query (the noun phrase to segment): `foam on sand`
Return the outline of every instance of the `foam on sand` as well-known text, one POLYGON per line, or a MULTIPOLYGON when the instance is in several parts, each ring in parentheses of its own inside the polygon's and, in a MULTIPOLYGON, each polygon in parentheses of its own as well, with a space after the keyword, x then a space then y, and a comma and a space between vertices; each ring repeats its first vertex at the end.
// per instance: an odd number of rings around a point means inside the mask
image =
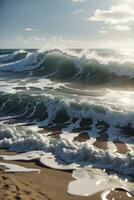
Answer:
POLYGON ((105 191, 101 194, 101 199, 104 200, 108 200, 107 196, 109 195, 111 191, 109 190, 105 191))
POLYGON ((43 152, 39 151, 33 151, 29 152, 19 154, 10 156, 12 155, 8 156, 9 155, 0 155, 0 159, 1 158, 7 161, 15 161, 19 160, 28 161, 32 160, 39 159, 42 154, 43 156, 43 152))
MULTIPOLYGON (((82 142, 72 141, 72 138, 63 138, 58 140, 54 138, 49 138, 44 134, 40 134, 35 131, 23 127, 19 127, 9 126, 9 127, 2 125, 0 132, 0 147, 9 149, 11 151, 21 152, 26 152, 33 151, 33 152, 21 155, 18 158, 23 160, 28 159, 24 157, 32 158, 36 158, 40 157, 45 153, 52 153, 51 162, 51 168, 52 166, 52 161, 54 165, 54 159, 58 159, 58 162, 63 161, 67 164, 71 164, 75 163, 82 166, 87 166, 91 165, 97 168, 113 170, 117 172, 122 174, 133 175, 134 167, 134 156, 132 151, 126 154, 121 154, 113 152, 105 151, 97 148, 88 141, 82 142), (39 153, 34 152, 38 151, 39 153), (43 151, 44 153, 40 152, 43 151)), ((15 159, 15 157, 12 158, 15 159)), ((45 164, 48 165, 48 163, 45 164)), ((72 164, 71 167, 72 170, 72 164)))
POLYGON ((28 152, 15 155, 10 156, 4 155, 0 155, 0 159, 1 158, 7 161, 20 161, 18 160, 24 161, 39 160, 39 161, 41 164, 50 168, 62 170, 71 170, 75 169, 79 167, 79 165, 74 163, 72 164, 68 164, 65 162, 55 157, 52 153, 48 152, 48 153, 41 151, 30 151, 32 152, 28 152))
MULTIPOLYGON (((113 175, 109 175, 103 171, 89 168, 85 169, 80 169, 74 170, 72 177, 77 180, 75 180, 70 182, 68 186, 68 193, 72 195, 83 196, 89 196, 95 194, 95 193, 107 190, 112 190, 112 188, 120 188, 125 190, 134 195, 133 183, 127 182, 127 186, 126 183, 126 181, 124 181, 118 178, 117 176, 113 175)), ((103 195, 103 200, 107 198, 104 198, 104 193, 103 195)), ((107 194, 110 192, 106 193, 107 194)))
POLYGON ((79 167, 79 165, 74 163, 70 164, 68 164, 63 161, 58 159, 53 155, 51 154, 53 153, 45 153, 43 154, 45 155, 41 156, 40 161, 42 164, 46 166, 54 169, 65 170, 71 170, 75 169, 79 167))
POLYGON ((30 168, 23 167, 19 165, 7 163, 0 162, 0 166, 4 166, 6 169, 3 171, 8 172, 40 172, 40 169, 30 168))

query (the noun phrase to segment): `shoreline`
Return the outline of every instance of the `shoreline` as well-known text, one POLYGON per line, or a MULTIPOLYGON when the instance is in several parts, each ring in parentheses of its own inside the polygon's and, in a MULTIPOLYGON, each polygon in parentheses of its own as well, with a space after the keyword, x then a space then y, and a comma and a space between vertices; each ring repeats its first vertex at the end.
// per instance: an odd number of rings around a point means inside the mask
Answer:
MULTIPOLYGON (((41 165, 38 165, 37 162, 32 161, 28 162, 20 161, 8 161, 8 163, 18 164, 25 167, 33 168, 37 168, 41 170, 40 174, 36 172, 20 173, 6 173, 0 170, 0 200, 15 200, 13 199, 22 200, 60 200, 58 199, 65 200, 101 200, 101 193, 98 193, 91 196, 85 197, 73 196, 67 193, 67 188, 70 181, 74 180, 72 177, 71 172, 63 171, 52 169, 45 167, 41 167, 41 165)), ((109 195, 107 197, 108 200, 112 200, 113 197, 114 199, 115 200, 129 200, 134 198, 132 197, 133 198, 128 197, 127 192, 123 191, 119 191, 115 190, 117 191, 111 191, 109 195)), ((4 150, 0 150, 0 155, 13 155, 17 154, 15 152, 11 152, 4 150)), ((3 159, 2 162, 6 162, 3 159)))

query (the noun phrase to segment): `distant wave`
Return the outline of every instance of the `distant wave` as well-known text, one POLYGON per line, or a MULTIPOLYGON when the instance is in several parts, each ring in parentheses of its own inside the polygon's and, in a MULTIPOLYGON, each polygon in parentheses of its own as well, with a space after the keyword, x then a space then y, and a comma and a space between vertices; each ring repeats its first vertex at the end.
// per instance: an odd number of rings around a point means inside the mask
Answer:
POLYGON ((8 54, 0 55, 0 63, 3 63, 14 62, 21 59, 25 58, 25 57, 27 53, 27 51, 23 50, 20 50, 16 51, 12 53, 8 54))
POLYGON ((89 81, 95 83, 104 83, 112 81, 123 80, 132 81, 134 84, 134 59, 130 57, 118 55, 119 56, 111 55, 107 55, 99 54, 98 52, 94 51, 75 53, 72 51, 63 51, 59 49, 55 49, 51 50, 44 51, 38 50, 35 52, 26 53, 25 51, 19 51, 12 54, 0 56, 0 62, 7 62, 0 65, 0 71, 25 72, 29 72, 33 75, 40 76, 47 76, 52 78, 67 79, 75 80, 79 80, 87 82, 89 81), (19 57, 17 61, 13 61, 15 57, 19 57), (25 55, 23 59, 20 58, 25 55))

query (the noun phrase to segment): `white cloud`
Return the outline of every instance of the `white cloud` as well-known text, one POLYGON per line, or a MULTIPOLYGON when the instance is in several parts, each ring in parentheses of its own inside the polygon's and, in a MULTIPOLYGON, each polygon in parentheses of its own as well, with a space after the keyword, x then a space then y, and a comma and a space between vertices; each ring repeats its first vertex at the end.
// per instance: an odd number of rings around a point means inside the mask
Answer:
POLYGON ((72 14, 76 15, 85 11, 83 9, 79 9, 79 10, 74 11, 72 14))
POLYGON ((41 42, 42 40, 42 42, 47 40, 45 39, 47 38, 34 36, 30 37, 18 36, 16 39, 16 41, 20 41, 27 42, 32 41, 41 42))
POLYGON ((108 32, 109 31, 103 29, 98 32, 102 34, 107 34, 108 32))
POLYGON ((86 0, 70 0, 73 2, 84 2, 86 0))
POLYGON ((29 27, 27 27, 23 30, 28 31, 32 31, 33 29, 29 27))
POLYGON ((40 31, 40 29, 34 29, 30 27, 27 27, 23 29, 26 31, 40 31))
POLYGON ((34 36, 33 39, 39 41, 40 39, 41 38, 37 38, 39 37, 34 36))
POLYGON ((127 23, 129 22, 134 21, 134 9, 129 6, 129 5, 124 4, 121 4, 112 6, 111 7, 109 10, 102 10, 98 9, 95 11, 94 16, 88 18, 85 20, 94 21, 92 22, 97 21, 102 21, 106 23, 113 24, 127 23))
POLYGON ((129 28, 131 27, 127 26, 118 25, 113 28, 120 31, 129 31, 131 29, 129 28))
POLYGON ((23 39, 23 36, 19 36, 15 39, 19 41, 23 39))
POLYGON ((45 38, 43 37, 32 36, 34 37, 31 39, 38 41, 45 41, 45 38))
POLYGON ((133 39, 129 38, 126 40, 129 42, 134 42, 133 39))

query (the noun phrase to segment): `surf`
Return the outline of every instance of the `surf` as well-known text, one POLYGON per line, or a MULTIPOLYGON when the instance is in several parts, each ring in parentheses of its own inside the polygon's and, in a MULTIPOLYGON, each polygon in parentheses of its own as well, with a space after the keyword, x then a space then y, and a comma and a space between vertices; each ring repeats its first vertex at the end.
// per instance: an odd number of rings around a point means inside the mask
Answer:
MULTIPOLYGON (((30 75, 39 76, 45 76, 49 77, 53 79, 59 79, 66 80, 68 79, 72 81, 81 81, 85 83, 96 84, 104 84, 108 83, 113 85, 120 84, 133 84, 134 78, 134 60, 131 55, 130 57, 121 53, 117 56, 115 52, 112 55, 108 53, 103 53, 103 54, 96 50, 91 50, 86 52, 81 50, 69 50, 53 49, 51 50, 38 50, 34 52, 26 53, 24 58, 13 62, 7 59, 6 63, 0 63, 0 71, 4 71, 19 72, 23 73, 24 72, 30 73, 30 75)), ((24 52, 19 51, 5 57, 11 57, 15 55, 20 53, 24 55, 24 52)))
MULTIPOLYGON (((6 50, 5 53, 0 52, 0 148, 16 152, 16 156, 7 156, 1 155, 2 159, 6 160, 4 165, 1 161, 2 166, 8 167, 10 172, 16 169, 19 171, 30 171, 17 165, 9 165, 8 161, 13 160, 37 160, 41 165, 60 170, 74 170, 73 175, 76 180, 68 185, 68 193, 80 195, 75 189, 75 184, 86 181, 89 184, 96 181, 96 176, 91 180, 89 180, 90 174, 88 170, 93 170, 91 174, 95 174, 95 170, 100 170, 101 175, 108 176, 109 173, 116 174, 118 182, 120 178, 123 179, 133 180, 134 162, 133 149, 134 151, 134 102, 133 104, 134 94, 133 88, 134 80, 134 56, 125 52, 119 52, 111 50, 88 50, 74 49, 70 50, 64 49, 45 49, 41 50, 6 50), (103 174, 104 170, 108 173, 103 174), (82 175, 82 180, 79 179, 82 175)), ((85 195, 85 191, 83 188, 81 195, 85 195)), ((35 169, 29 169, 35 171, 35 169)))

